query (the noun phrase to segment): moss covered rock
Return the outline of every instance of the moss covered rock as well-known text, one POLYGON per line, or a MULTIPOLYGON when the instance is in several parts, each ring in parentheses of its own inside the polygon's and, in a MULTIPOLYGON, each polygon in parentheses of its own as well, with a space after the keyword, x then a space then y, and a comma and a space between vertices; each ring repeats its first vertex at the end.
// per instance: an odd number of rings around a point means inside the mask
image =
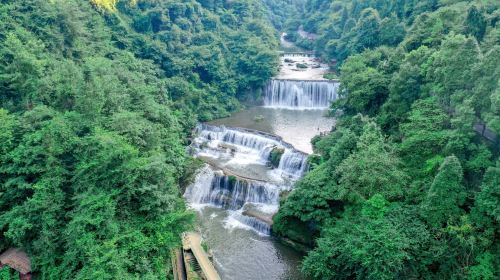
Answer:
POLYGON ((307 69, 308 68, 307 64, 301 63, 297 63, 296 66, 297 68, 302 69, 307 69))
POLYGON ((269 160, 271 164, 274 168, 276 168, 278 167, 282 156, 285 151, 284 148, 274 147, 271 152, 269 158, 269 160))

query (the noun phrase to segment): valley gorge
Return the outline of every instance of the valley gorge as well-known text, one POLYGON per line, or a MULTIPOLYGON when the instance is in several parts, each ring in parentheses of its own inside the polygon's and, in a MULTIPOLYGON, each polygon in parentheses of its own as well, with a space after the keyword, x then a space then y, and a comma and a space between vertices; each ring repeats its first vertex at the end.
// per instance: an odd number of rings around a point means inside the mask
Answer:
MULTIPOLYGON (((194 137, 191 147, 193 155, 204 162, 204 166, 197 174, 192 185, 188 187, 184 195, 189 205, 198 211, 201 224, 200 230, 213 254, 215 266, 223 279, 254 279, 258 278, 287 279, 305 279, 297 267, 301 254, 273 237, 271 231, 273 215, 278 211, 281 198, 293 189, 294 182, 300 179, 309 169, 307 160, 308 154, 298 150, 291 144, 284 141, 290 133, 303 135, 297 145, 306 148, 315 134, 330 130, 334 122, 323 117, 330 103, 337 98, 338 82, 326 80, 313 68, 311 63, 294 77, 293 72, 286 75, 286 79, 280 74, 268 82, 264 88, 262 105, 257 110, 271 111, 260 120, 250 119, 253 123, 268 122, 278 127, 286 125, 287 119, 272 118, 275 112, 316 116, 313 127, 305 125, 306 118, 297 120, 297 128, 288 127, 286 133, 281 134, 279 130, 273 129, 268 132, 256 130, 251 123, 247 128, 237 115, 229 118, 213 121, 218 124, 199 124, 193 133, 194 137), (317 124, 322 122, 331 123, 318 132, 317 124), (228 241, 235 245, 228 247, 228 241)), ((292 56, 285 53, 281 57, 282 62, 297 60, 318 61, 309 55, 296 53, 292 56)), ((322 73, 328 73, 328 67, 323 66, 322 73)), ((249 108, 244 111, 253 112, 255 109, 249 108)))
POLYGON ((0 1, 0 280, 72 279, 265 280, 419 279, 500 280, 500 101, 500 5, 497 1, 391 0, 4 0, 0 1))

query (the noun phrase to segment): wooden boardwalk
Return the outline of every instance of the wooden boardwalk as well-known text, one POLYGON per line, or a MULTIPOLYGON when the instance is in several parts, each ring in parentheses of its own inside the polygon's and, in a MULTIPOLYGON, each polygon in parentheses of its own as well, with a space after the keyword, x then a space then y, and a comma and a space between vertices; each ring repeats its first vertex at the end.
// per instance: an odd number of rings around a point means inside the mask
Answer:
POLYGON ((201 245, 201 238, 200 234, 193 232, 186 232, 183 237, 183 250, 191 250, 203 273, 207 280, 221 280, 221 279, 215 268, 204 250, 201 245))

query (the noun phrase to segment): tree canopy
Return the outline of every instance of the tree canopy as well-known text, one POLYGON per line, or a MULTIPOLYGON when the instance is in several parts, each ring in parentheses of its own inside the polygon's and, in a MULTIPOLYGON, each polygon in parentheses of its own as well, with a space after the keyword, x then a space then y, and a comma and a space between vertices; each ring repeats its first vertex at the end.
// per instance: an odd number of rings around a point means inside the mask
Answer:
MULTIPOLYGON (((225 116, 240 107, 239 100, 252 99, 257 91, 274 73, 278 58, 276 32, 271 26, 265 6, 259 1, 54 0, 50 1, 25 0, 17 1, 0 1, 0 252, 9 247, 21 247, 32 259, 34 277, 38 279, 165 279, 169 271, 170 250, 179 245, 181 232, 192 228, 194 215, 187 210, 180 194, 180 185, 192 164, 185 151, 189 134, 196 122, 225 116)), ((9 272, 2 269, 2 279, 8 279, 9 272)))
POLYGON ((498 21, 499 5, 493 1, 344 1, 308 0, 299 19, 290 20, 284 27, 291 34, 297 34, 298 26, 318 36, 304 45, 301 38, 288 36, 302 46, 314 50, 318 56, 332 62, 332 70, 339 72, 341 87, 340 98, 332 104, 330 114, 338 119, 334 130, 313 140, 315 154, 309 158, 311 170, 296 184, 296 188, 282 200, 280 210, 274 218, 273 231, 277 236, 288 238, 311 247, 302 265, 303 272, 314 279, 495 279, 500 277, 498 235, 500 231, 499 214, 499 113, 497 103, 499 88, 498 21))

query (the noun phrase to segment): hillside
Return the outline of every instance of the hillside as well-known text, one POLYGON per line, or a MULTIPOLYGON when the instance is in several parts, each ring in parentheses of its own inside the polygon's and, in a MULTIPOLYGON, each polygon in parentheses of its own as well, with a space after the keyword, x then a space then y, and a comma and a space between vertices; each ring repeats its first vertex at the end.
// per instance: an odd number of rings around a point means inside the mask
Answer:
POLYGON ((500 116, 500 74, 499 7, 496 1, 339 1, 308 0, 302 15, 286 22, 287 38, 306 48, 312 49, 325 60, 331 62, 340 77, 342 98, 332 104, 330 114, 339 119, 335 130, 314 140, 315 154, 310 159, 312 170, 296 185, 296 189, 282 202, 279 213, 275 216, 273 229, 276 234, 312 247, 302 265, 303 272, 315 279, 495 279, 499 277, 500 170, 499 152, 500 116), (315 35, 313 39, 301 36, 300 29, 315 35))
POLYGON ((192 165, 185 151, 188 134, 197 122, 227 115, 240 107, 238 99, 254 98, 254 92, 275 72, 277 41, 275 32, 270 26, 265 8, 259 1, 158 1, 150 0, 128 1, 89 0, 15 1, 0 1, 0 252, 9 247, 21 247, 31 256, 35 279, 165 279, 168 270, 170 249, 180 244, 180 233, 192 227, 193 215, 187 211, 179 190, 192 165))

